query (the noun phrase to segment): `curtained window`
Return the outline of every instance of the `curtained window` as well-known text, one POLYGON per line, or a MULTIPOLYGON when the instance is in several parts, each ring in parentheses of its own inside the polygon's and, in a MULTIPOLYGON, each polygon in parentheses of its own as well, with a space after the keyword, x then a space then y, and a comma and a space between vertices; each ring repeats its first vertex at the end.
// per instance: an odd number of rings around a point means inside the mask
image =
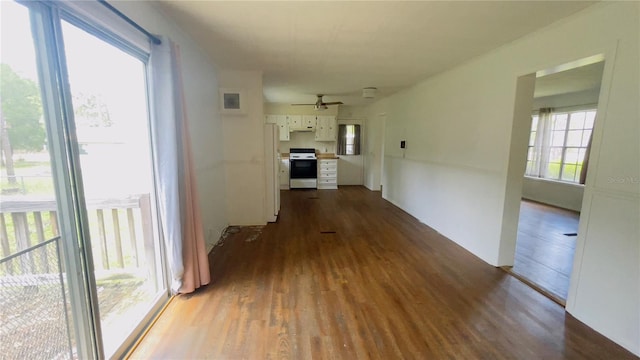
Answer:
POLYGON ((338 134, 337 155, 360 155, 361 139, 360 125, 347 125, 341 124, 338 128, 338 134))
POLYGON ((573 111, 556 111, 550 108, 544 108, 532 117, 532 125, 528 150, 526 172, 526 176, 584 184, 588 163, 588 157, 596 114, 596 109, 573 111))

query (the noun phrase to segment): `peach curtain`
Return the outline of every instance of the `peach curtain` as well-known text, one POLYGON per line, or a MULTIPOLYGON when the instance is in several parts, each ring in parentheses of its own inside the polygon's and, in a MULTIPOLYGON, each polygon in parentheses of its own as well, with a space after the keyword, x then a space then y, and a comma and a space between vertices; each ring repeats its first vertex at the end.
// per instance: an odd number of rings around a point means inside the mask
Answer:
POLYGON ((162 43, 153 46, 150 59, 150 68, 151 80, 150 93, 153 104, 152 119, 151 124, 154 160, 157 189, 157 199, 162 235, 164 240, 171 279, 171 289, 173 293, 189 293, 210 282, 210 276, 198 199, 191 148, 180 61, 179 48, 166 37, 162 37, 162 43))
POLYGON ((184 194, 182 227, 183 231, 182 242, 183 250, 182 254, 184 271, 180 293, 189 293, 210 282, 210 272, 199 205, 193 160, 191 141, 189 134, 188 118, 186 110, 183 88, 183 81, 181 69, 181 59, 179 47, 173 44, 176 59, 177 89, 179 93, 183 111, 181 126, 182 140, 182 158, 184 166, 184 194))

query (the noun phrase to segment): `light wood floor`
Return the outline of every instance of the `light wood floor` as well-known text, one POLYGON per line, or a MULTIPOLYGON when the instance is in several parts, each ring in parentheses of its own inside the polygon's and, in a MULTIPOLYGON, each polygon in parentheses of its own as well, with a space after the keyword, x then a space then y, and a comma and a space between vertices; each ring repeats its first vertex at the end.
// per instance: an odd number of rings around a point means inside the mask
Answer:
POLYGON ((227 238, 211 255, 213 283, 191 296, 178 296, 168 307, 134 353, 132 358, 185 359, 198 358, 233 359, 630 359, 634 356, 565 313, 563 308, 506 273, 485 263, 363 187, 342 187, 336 191, 283 191, 281 216, 277 223, 266 226, 259 237, 254 239, 252 230, 244 230, 227 238))
POLYGON ((525 278, 565 302, 567 297, 576 243, 576 236, 566 236, 565 234, 572 233, 577 234, 579 221, 579 213, 530 201, 522 201, 521 206, 514 266, 511 271, 525 278))

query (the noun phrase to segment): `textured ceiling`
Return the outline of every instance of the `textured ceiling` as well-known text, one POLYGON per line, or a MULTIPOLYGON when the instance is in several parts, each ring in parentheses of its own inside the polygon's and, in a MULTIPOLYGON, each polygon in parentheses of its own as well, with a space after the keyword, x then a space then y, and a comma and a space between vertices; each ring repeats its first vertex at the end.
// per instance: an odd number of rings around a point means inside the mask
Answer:
POLYGON ((589 6, 594 2, 570 1, 384 1, 380 2, 358 1, 344 2, 322 1, 287 2, 265 1, 254 2, 234 1, 161 1, 160 8, 193 38, 220 68, 242 70, 262 70, 265 101, 280 103, 302 103, 313 102, 317 93, 327 94, 325 101, 341 101, 353 105, 367 103, 361 96, 361 88, 371 86, 377 87, 379 96, 385 96, 509 42, 589 6))

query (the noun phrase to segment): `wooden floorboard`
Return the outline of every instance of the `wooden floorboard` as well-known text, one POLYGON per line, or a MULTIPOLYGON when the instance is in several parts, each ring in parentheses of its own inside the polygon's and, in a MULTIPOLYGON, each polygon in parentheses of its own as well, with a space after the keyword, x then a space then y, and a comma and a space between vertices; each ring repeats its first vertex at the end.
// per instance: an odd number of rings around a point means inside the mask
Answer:
POLYGON ((511 271, 531 282, 550 293, 564 303, 567 299, 577 236, 566 236, 567 233, 578 233, 579 214, 572 211, 530 201, 523 200, 521 205, 514 266, 511 271))
POLYGON ((188 296, 180 296, 173 300, 131 356, 135 359, 183 359, 196 358, 231 359, 630 359, 634 356, 565 313, 564 309, 508 274, 485 263, 364 187, 342 187, 338 190, 282 191, 282 212, 277 223, 267 225, 256 239, 254 227, 231 235, 210 254, 213 283, 188 296))

